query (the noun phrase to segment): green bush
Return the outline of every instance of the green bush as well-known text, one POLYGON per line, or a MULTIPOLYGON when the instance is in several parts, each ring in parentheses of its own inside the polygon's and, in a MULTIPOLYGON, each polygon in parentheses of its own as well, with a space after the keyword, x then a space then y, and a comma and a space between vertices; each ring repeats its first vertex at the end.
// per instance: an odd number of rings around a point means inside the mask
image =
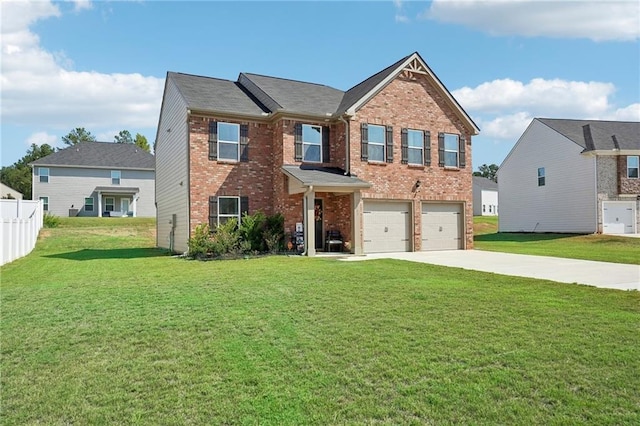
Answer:
POLYGON ((279 213, 277 214, 266 217, 265 225, 263 234, 263 238, 269 252, 273 253, 284 250, 284 238, 285 234, 284 227, 284 216, 279 213))
POLYGON ((238 228, 240 238, 244 241, 249 243, 249 251, 264 252, 266 247, 265 241, 263 237, 267 218, 263 212, 258 211, 252 215, 245 213, 238 228))
POLYGON ((60 219, 59 217, 47 212, 45 212, 43 218, 43 226, 46 228, 55 228, 59 226, 60 224, 60 219))
POLYGON ((211 236, 212 244, 212 254, 215 256, 219 256, 227 254, 236 254, 240 252, 240 235, 238 229, 237 219, 231 218, 224 223, 219 225, 211 236))
POLYGON ((210 236, 210 229, 208 224, 201 224, 196 227, 193 237, 188 239, 188 249, 187 256, 193 258, 202 258, 207 257, 211 250, 212 246, 210 236))

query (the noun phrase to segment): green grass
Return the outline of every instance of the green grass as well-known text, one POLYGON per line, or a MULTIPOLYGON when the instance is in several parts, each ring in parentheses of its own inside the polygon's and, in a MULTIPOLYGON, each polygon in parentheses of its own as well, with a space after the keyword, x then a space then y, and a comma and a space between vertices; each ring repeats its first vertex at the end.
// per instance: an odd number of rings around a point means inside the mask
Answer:
POLYGON ((83 222, 67 221, 59 228, 47 230, 33 254, 3 267, 0 297, 2 424, 456 424, 563 424, 634 425, 640 423, 640 293, 599 289, 390 260, 355 262, 294 257, 271 257, 247 260, 196 262, 168 256, 153 247, 153 224, 112 217, 88 227, 75 227, 83 222))
POLYGON ((542 234, 526 233, 498 233, 498 217, 474 217, 474 247, 479 250, 515 253, 519 254, 538 255, 630 264, 640 264, 640 238, 620 237, 621 236, 592 234, 586 235, 546 233, 542 234))

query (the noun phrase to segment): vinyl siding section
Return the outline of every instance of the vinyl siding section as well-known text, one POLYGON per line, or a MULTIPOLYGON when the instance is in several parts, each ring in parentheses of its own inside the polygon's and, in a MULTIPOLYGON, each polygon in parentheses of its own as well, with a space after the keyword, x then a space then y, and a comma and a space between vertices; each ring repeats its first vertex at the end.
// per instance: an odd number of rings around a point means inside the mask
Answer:
MULTIPOLYGON (((149 170, 105 169, 91 168, 59 167, 49 166, 49 183, 43 183, 39 182, 39 176, 35 174, 37 166, 33 170, 33 199, 37 200, 43 196, 49 197, 49 213, 63 217, 69 216, 69 209, 78 209, 78 216, 99 216, 99 210, 98 195, 94 188, 101 186, 118 188, 131 187, 139 188, 136 204, 136 217, 155 217, 154 184, 154 171, 149 170), (121 170, 121 175, 120 185, 111 185, 111 170, 121 170), (85 199, 89 197, 94 197, 94 211, 84 211, 85 199)), ((116 195, 116 210, 120 210, 120 199, 124 197, 133 201, 131 195, 116 195)))
POLYGON ((497 206, 498 208, 498 191, 488 190, 482 190, 474 185, 473 196, 473 212, 474 216, 498 216, 497 206), (483 205, 486 207, 483 213, 483 205), (489 206, 493 206, 492 207, 490 212, 489 206))
POLYGON ((176 214, 173 249, 176 252, 187 252, 187 243, 189 236, 189 192, 188 165, 187 106, 173 81, 168 79, 166 85, 155 148, 156 158, 156 190, 157 212, 157 247, 170 248, 173 215, 176 214))
POLYGON ((499 193, 499 232, 548 232, 591 233, 596 231, 595 159, 581 154, 583 148, 538 121, 534 120, 507 157, 498 171, 499 193), (545 167, 545 186, 538 186, 537 172, 540 167, 545 167))

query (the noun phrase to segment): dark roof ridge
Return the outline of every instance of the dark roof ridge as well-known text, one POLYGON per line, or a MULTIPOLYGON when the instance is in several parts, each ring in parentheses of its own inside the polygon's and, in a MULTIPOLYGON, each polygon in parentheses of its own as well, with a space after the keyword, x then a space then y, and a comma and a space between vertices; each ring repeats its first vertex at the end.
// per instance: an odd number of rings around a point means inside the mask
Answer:
POLYGON ((597 122, 606 123, 640 123, 640 121, 626 120, 610 120, 590 119, 586 119, 564 118, 555 118, 539 117, 535 117, 535 119, 539 120, 562 121, 576 121, 592 123, 599 123, 597 122))
POLYGON ((281 77, 272 76, 260 74, 244 72, 243 72, 239 74, 243 74, 247 76, 251 76, 262 77, 280 80, 293 82, 318 86, 320 86, 336 90, 343 92, 343 91, 334 87, 325 84, 305 81, 287 78, 281 77))
POLYGON ((195 74, 180 72, 169 71, 166 73, 170 74, 186 76, 191 77, 195 77, 207 79, 233 83, 237 81, 222 78, 207 76, 195 74))

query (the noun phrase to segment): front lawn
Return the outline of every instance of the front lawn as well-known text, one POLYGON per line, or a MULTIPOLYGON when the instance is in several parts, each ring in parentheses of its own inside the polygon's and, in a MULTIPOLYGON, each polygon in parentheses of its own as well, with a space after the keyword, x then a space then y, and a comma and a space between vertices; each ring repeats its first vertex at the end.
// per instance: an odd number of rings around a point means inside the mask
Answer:
POLYGON ((640 238, 620 237, 622 236, 591 234, 587 235, 540 233, 498 233, 498 217, 474 217, 474 247, 479 250, 515 253, 519 254, 538 255, 630 264, 640 264, 640 238))
POLYGON ((171 257, 153 247, 153 224, 111 218, 82 228, 67 220, 60 228, 46 230, 34 253, 1 268, 1 377, 3 424, 446 424, 640 424, 640 293, 608 290, 391 260, 356 262, 283 256, 244 260, 198 262, 171 257))

